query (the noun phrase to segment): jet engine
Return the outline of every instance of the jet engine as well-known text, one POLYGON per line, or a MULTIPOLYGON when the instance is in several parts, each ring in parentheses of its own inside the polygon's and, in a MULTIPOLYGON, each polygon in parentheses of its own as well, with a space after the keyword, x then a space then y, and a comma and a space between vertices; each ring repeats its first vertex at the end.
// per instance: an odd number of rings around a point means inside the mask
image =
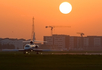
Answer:
POLYGON ((39 48, 38 44, 37 46, 36 44, 35 48, 39 48))

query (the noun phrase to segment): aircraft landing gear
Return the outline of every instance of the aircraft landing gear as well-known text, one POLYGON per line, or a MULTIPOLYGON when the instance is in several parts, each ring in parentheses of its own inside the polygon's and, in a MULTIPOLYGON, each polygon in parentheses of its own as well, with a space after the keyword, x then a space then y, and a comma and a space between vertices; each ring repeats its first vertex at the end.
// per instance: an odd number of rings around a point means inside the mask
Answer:
POLYGON ((29 52, 28 51, 24 51, 24 54, 28 54, 29 52))

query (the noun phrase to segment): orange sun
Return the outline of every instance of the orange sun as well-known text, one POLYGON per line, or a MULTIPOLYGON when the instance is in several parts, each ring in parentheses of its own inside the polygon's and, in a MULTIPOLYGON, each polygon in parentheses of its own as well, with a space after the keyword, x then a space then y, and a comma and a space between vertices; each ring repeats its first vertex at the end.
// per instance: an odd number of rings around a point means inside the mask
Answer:
POLYGON ((72 8, 71 4, 67 2, 64 2, 60 4, 59 8, 60 12, 64 13, 62 14, 67 14, 71 12, 72 8))

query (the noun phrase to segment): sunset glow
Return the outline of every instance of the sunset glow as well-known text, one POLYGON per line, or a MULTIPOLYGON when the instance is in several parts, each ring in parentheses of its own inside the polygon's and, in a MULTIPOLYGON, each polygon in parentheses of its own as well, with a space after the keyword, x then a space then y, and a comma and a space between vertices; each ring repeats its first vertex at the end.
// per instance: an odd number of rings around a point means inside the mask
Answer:
POLYGON ((102 36, 102 8, 102 0, 64 0, 72 5, 72 11, 70 13, 66 14, 61 13, 59 9, 60 4, 63 3, 63 0, 1 0, 0 3, 0 38, 8 38, 6 37, 13 38, 22 38, 29 39, 31 38, 32 28, 32 19, 34 15, 35 21, 34 19, 35 31, 35 35, 37 40, 39 40, 43 39, 43 36, 50 36, 51 31, 50 28, 46 29, 45 26, 71 26, 71 28, 54 28, 53 33, 54 34, 65 34, 73 36, 78 36, 80 35, 76 33, 79 32, 83 32, 86 36, 89 35, 98 35, 102 36))

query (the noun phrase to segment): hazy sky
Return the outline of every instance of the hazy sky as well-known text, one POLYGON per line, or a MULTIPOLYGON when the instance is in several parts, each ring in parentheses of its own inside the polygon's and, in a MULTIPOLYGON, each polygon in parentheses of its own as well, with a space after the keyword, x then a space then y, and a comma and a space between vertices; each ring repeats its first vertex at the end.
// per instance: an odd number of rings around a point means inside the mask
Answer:
POLYGON ((80 35, 76 33, 78 32, 82 32, 85 33, 85 36, 90 35, 95 35, 102 36, 102 0, 0 0, 0 38, 7 38, 5 37, 14 38, 22 38, 29 39, 31 38, 32 26, 32 19, 34 15, 35 21, 35 27, 36 39, 42 40, 43 38, 43 36, 49 36, 51 35, 51 31, 50 28, 45 28, 45 26, 49 26, 53 25, 58 26, 71 26, 71 28, 55 28, 53 31, 54 34, 65 34, 73 36, 78 36, 80 35), (65 1, 69 2, 72 6, 72 11, 68 14, 62 14, 59 10, 59 5, 65 1))

